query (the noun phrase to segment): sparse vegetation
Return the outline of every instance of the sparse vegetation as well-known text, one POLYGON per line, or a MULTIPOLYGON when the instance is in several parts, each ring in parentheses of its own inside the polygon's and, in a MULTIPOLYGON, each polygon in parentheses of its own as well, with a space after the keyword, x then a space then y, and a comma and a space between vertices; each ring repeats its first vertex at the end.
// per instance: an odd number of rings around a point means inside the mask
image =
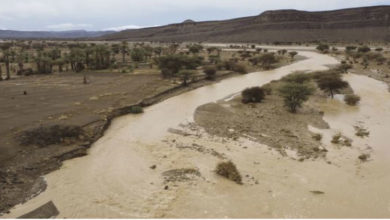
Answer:
POLYGON ((366 162, 370 157, 370 155, 368 154, 362 154, 357 158, 359 159, 363 162, 366 162))
POLYGON ((322 139, 322 134, 316 133, 312 135, 312 138, 317 141, 321 141, 322 139))
POLYGON ((246 64, 238 63, 234 65, 233 64, 232 70, 239 73, 244 74, 248 73, 247 69, 245 65, 246 64))
POLYGON ((285 83, 280 87, 279 91, 281 96, 283 97, 285 106, 288 107, 289 111, 292 113, 296 113, 298 108, 300 108, 304 102, 308 100, 310 95, 313 94, 314 90, 313 88, 306 84, 302 84, 296 83, 292 82, 294 83, 285 83))
POLYGON ((217 69, 215 65, 207 65, 209 66, 205 66, 203 72, 204 70, 205 75, 206 73, 206 78, 209 80, 214 80, 216 76, 217 69))
POLYGON ((180 182, 189 181, 197 177, 199 177, 201 176, 200 172, 196 169, 190 168, 185 168, 181 169, 175 169, 163 172, 162 174, 164 178, 165 182, 180 182))
POLYGON ((359 102, 361 98, 357 95, 353 94, 348 94, 344 96, 344 100, 346 104, 353 106, 357 105, 359 102))
POLYGON ((311 80, 311 76, 309 74, 303 73, 293 73, 283 78, 282 80, 287 82, 296 83, 300 84, 308 82, 311 80))
POLYGON ((344 136, 340 133, 335 134, 332 138, 331 143, 336 144, 340 144, 346 146, 351 146, 352 144, 352 140, 344 136))
POLYGON ((298 52, 294 51, 290 51, 292 52, 289 52, 289 54, 292 60, 293 60, 296 55, 298 55, 298 52))
POLYGON ((265 97, 265 92, 263 88, 257 87, 251 87, 253 88, 248 88, 243 91, 242 94, 242 102, 245 103, 258 103, 262 102, 262 101, 265 97))
POLYGON ((45 147, 50 145, 57 144, 65 143, 65 139, 78 139, 84 135, 81 127, 76 126, 56 125, 46 127, 40 127, 35 129, 24 131, 20 136, 19 140, 22 145, 36 145, 40 147, 45 147))
POLYGON ((370 134, 370 132, 366 129, 360 126, 354 126, 355 130, 355 135, 359 137, 368 137, 370 134))
POLYGON ((137 105, 138 106, 131 106, 129 113, 134 114, 139 114, 144 112, 142 107, 137 105))
POLYGON ((324 53, 328 51, 329 51, 330 48, 329 45, 325 44, 319 44, 316 49, 324 53))
POLYGON ((191 70, 195 69, 202 64, 202 58, 200 57, 195 56, 191 57, 183 55, 168 55, 166 56, 162 56, 158 58, 157 62, 163 76, 166 77, 172 77, 177 76, 177 75, 180 71, 184 69, 191 70))
POLYGON ((341 75, 337 73, 333 72, 327 72, 325 73, 317 73, 315 76, 318 87, 325 92, 329 93, 332 98, 334 97, 334 93, 340 90, 341 89, 348 87, 348 82, 342 80, 341 75))
POLYGON ((272 68, 272 65, 278 62, 277 58, 275 57, 274 53, 267 53, 250 59, 253 65, 258 65, 259 63, 262 68, 267 70, 272 68))
POLYGON ((236 166, 233 162, 229 161, 227 162, 221 162, 217 164, 216 171, 217 174, 235 182, 238 184, 242 184, 242 179, 241 175, 238 170, 236 166))
POLYGON ((370 47, 366 46, 362 46, 358 48, 358 52, 362 53, 366 53, 371 51, 370 47))

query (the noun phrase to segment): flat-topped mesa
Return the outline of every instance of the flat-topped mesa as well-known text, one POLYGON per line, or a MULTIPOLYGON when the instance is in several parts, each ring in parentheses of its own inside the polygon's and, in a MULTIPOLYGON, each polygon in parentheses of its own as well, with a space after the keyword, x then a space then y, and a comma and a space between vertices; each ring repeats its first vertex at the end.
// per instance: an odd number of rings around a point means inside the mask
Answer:
POLYGON ((266 11, 258 16, 255 19, 264 22, 345 22, 353 22, 360 21, 358 22, 369 21, 374 22, 380 21, 384 22, 389 21, 390 13, 390 6, 376 6, 374 7, 369 7, 346 9, 328 11, 314 12, 294 10, 293 9, 287 10, 276 10, 266 11))
POLYGON ((135 41, 144 41, 179 42, 186 41, 229 42, 265 43, 270 42, 297 42, 320 41, 365 42, 370 41, 385 42, 390 41, 390 6, 376 6, 374 7, 366 7, 329 11, 313 12, 294 10, 281 10, 267 11, 256 16, 217 21, 196 22, 191 20, 187 20, 181 23, 150 28, 134 30, 129 30, 104 36, 98 39, 109 40, 114 40, 125 39, 135 41))
POLYGON ((183 20, 182 24, 195 23, 196 23, 194 20, 188 19, 184 21, 183 20))

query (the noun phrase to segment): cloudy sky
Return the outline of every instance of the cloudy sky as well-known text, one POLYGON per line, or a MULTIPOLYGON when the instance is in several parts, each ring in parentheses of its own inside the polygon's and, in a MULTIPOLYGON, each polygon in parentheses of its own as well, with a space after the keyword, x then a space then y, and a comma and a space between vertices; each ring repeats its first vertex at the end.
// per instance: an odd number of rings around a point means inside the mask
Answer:
POLYGON ((266 10, 279 9, 294 9, 315 11, 316 10, 328 10, 352 7, 379 5, 390 5, 390 0, 0 0, 0 29, 23 30, 53 30, 57 31, 62 30, 82 29, 89 30, 108 30, 154 26, 181 22, 187 19, 192 19, 197 21, 225 19, 246 16, 256 15, 266 10))

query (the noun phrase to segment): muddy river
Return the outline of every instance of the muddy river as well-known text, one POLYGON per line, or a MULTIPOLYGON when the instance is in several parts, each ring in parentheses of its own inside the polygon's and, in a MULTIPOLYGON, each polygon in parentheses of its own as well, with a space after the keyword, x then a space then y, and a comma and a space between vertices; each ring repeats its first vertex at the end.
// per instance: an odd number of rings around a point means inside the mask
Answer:
POLYGON ((298 52, 308 59, 271 71, 258 72, 227 79, 213 85, 203 87, 169 99, 146 109, 144 114, 124 116, 116 119, 103 137, 92 146, 88 156, 66 161, 61 169, 45 176, 48 186, 46 191, 24 204, 16 206, 7 217, 17 217, 34 209, 52 200, 60 212, 60 218, 88 218, 175 217, 220 217, 307 217, 390 217, 390 152, 388 142, 390 127, 390 96, 385 85, 375 80, 363 76, 349 75, 345 77, 362 100, 358 107, 348 107, 341 101, 333 100, 320 104, 325 112, 325 119, 330 125, 331 129, 321 130, 310 128, 324 134, 323 143, 329 151, 327 159, 299 162, 289 157, 283 157, 266 146, 243 139, 231 142, 205 134, 201 129, 187 129, 195 135, 179 135, 168 132, 168 128, 180 128, 191 122, 196 108, 201 105, 226 98, 250 86, 260 86, 297 70, 325 70, 326 66, 338 63, 334 58, 307 51, 298 52), (217 162, 222 159, 206 152, 217 151, 234 161, 245 177, 243 185, 238 185, 215 175, 213 171, 217 162), (166 185, 162 176, 163 171, 181 168, 194 168, 200 171, 201 177, 189 181, 166 185), (339 147, 328 144, 331 136, 339 131, 353 139, 352 147, 339 147), (370 131, 370 136, 363 139, 354 136, 354 126, 358 124, 364 126, 370 131), (371 156, 368 162, 359 162, 358 155, 368 152, 371 156), (203 146, 202 150, 198 147, 194 150, 186 146, 203 146), (156 169, 151 169, 151 165, 156 165, 156 169))

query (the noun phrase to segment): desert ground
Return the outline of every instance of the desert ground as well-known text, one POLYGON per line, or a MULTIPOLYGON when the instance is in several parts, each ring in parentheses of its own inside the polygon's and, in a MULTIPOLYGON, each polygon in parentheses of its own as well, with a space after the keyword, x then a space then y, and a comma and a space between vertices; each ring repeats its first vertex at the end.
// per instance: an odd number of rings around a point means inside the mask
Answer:
MULTIPOLYGON (((116 71, 89 71, 85 73, 57 73, 50 75, 16 77, 12 80, 0 82, 2 107, 1 144, 1 157, 2 196, 0 202, 4 217, 18 217, 30 213, 29 217, 94 218, 98 217, 137 218, 153 217, 180 218, 184 217, 199 218, 254 218, 373 217, 390 217, 390 192, 387 186, 390 182, 387 172, 389 165, 389 150, 386 144, 386 133, 390 125, 390 95, 388 88, 389 65, 385 62, 378 62, 378 56, 355 55, 344 52, 344 46, 325 51, 303 46, 281 46, 208 44, 203 47, 221 47, 226 60, 235 54, 258 53, 258 48, 276 54, 283 49, 299 52, 295 59, 282 59, 270 68, 249 65, 249 58, 241 57, 248 66, 248 75, 226 70, 218 72, 215 80, 197 79, 185 86, 180 78, 162 78, 155 68, 139 68, 131 73, 116 71), (36 144, 23 147, 18 138, 26 130, 53 125, 68 125, 82 127, 85 133, 74 139, 66 139, 46 147, 36 144), (308 84, 316 89, 295 113, 288 112, 277 90, 295 74, 311 75, 308 84), (348 86, 337 91, 334 98, 317 87, 315 76, 338 68, 339 64, 350 65, 349 69, 337 70, 348 86), (267 88, 268 92, 260 103, 243 104, 241 92, 245 89, 256 86, 267 88), (241 176, 236 182, 217 174, 217 164, 229 161, 233 162, 241 176), (117 110, 145 103, 142 114, 124 114, 131 112, 117 110), (361 100, 356 106, 347 105, 343 99, 350 94, 357 94, 361 100), (48 210, 31 212, 46 204, 48 210), (84 84, 84 74, 88 82, 84 84)), ((378 53, 387 58, 386 48, 378 53)))

